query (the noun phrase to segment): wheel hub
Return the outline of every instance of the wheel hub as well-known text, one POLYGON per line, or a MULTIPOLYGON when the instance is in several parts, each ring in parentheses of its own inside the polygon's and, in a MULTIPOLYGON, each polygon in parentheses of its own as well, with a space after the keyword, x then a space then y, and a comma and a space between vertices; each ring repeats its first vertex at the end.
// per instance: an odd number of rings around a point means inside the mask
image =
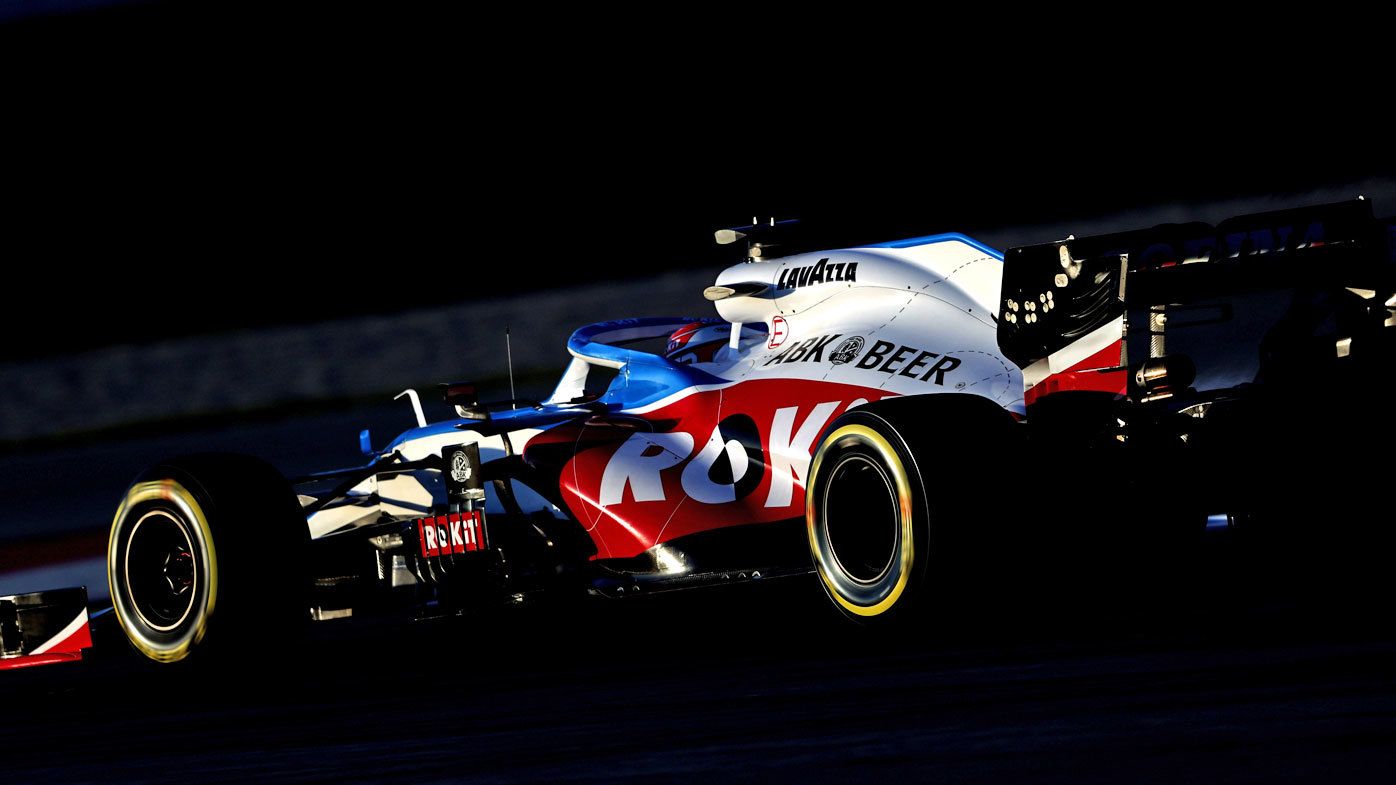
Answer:
POLYGON ((174 511, 156 508, 142 515, 130 532, 125 557, 125 574, 133 609, 145 624, 158 631, 174 630, 187 618, 193 606, 199 582, 199 575, 188 524, 174 511))

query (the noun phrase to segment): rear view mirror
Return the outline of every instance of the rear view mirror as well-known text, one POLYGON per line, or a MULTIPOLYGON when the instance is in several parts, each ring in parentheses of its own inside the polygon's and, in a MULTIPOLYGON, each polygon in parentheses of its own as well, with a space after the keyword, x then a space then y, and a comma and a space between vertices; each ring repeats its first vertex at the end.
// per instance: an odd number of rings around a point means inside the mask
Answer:
POLYGON ((476 386, 473 382, 458 382, 443 385, 443 397, 446 403, 453 406, 473 407, 478 405, 478 396, 476 386))
POLYGON ((446 403, 454 408, 459 417, 471 419, 489 419, 488 411, 480 405, 476 385, 472 382, 458 382, 442 385, 443 397, 446 403))

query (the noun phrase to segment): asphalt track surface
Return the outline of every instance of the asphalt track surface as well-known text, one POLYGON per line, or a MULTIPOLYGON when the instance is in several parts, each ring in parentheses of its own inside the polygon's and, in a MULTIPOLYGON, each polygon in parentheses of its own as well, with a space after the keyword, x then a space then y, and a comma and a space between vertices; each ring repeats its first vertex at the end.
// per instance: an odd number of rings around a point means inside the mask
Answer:
MULTIPOLYGON (((499 618, 402 625, 353 621, 322 623, 300 642, 217 667, 194 669, 145 666, 115 644, 87 663, 4 674, 0 719, 5 782, 635 782, 1392 782, 1396 771, 1396 643, 1387 614, 1332 621, 1322 609, 1220 604, 1133 619, 1119 606, 1105 617, 980 616, 980 624, 941 629, 933 637, 877 634, 832 619, 809 597, 810 581, 793 579, 752 590, 594 605, 562 612, 526 611, 499 618)), ((99 648, 115 633, 107 615, 99 631, 99 648)))

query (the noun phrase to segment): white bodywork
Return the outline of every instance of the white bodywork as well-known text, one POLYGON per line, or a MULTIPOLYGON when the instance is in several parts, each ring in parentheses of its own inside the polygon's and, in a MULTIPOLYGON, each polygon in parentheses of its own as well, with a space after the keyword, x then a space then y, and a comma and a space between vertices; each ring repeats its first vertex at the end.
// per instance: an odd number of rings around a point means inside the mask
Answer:
MULTIPOLYGON (((383 514, 399 517, 418 517, 430 514, 432 505, 441 503, 446 495, 440 471, 417 471, 393 475, 385 479, 371 477, 350 491, 343 503, 332 505, 308 517, 311 537, 317 539, 328 534, 374 522, 383 514)), ((405 461, 420 460, 455 445, 478 443, 482 463, 506 456, 502 435, 483 437, 478 433, 469 431, 452 431, 403 442, 397 448, 405 461)), ((546 510, 559 517, 564 517, 563 513, 525 485, 513 481, 512 486, 519 505, 527 512, 546 510)), ((485 483, 486 514, 498 514, 504 510, 491 483, 485 483)), ((508 435, 517 451, 538 431, 524 428, 508 435)))
POLYGON ((998 352, 993 314, 1000 292, 1002 262, 976 247, 953 239, 904 248, 871 248, 798 255, 769 262, 751 262, 730 267, 717 278, 719 287, 757 281, 774 287, 775 298, 736 297, 716 302, 719 313, 729 321, 764 322, 772 336, 785 332, 777 345, 754 347, 717 374, 736 380, 772 375, 784 378, 812 379, 868 386, 891 393, 961 392, 982 395, 1015 412, 1023 413, 1021 373, 998 352), (871 382, 858 360, 843 363, 769 362, 793 344, 819 335, 861 336, 869 343, 879 340, 960 358, 954 383, 936 390, 904 371, 917 355, 912 354, 871 382), (856 280, 777 288, 782 278, 819 265, 827 271, 840 265, 832 275, 845 275, 854 264, 856 280))

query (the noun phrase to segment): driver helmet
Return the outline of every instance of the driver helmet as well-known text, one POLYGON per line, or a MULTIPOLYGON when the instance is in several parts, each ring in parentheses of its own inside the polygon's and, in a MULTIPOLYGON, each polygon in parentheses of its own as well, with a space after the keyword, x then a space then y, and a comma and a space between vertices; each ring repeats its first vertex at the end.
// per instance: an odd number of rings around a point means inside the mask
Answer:
MULTIPOLYGON (((666 358, 676 363, 685 364, 712 362, 719 359, 718 354, 730 341, 731 324, 725 321, 695 321, 681 327, 671 334, 665 354, 666 358)), ((758 334, 764 336, 764 330, 757 330, 744 326, 740 338, 744 340, 758 334)))

